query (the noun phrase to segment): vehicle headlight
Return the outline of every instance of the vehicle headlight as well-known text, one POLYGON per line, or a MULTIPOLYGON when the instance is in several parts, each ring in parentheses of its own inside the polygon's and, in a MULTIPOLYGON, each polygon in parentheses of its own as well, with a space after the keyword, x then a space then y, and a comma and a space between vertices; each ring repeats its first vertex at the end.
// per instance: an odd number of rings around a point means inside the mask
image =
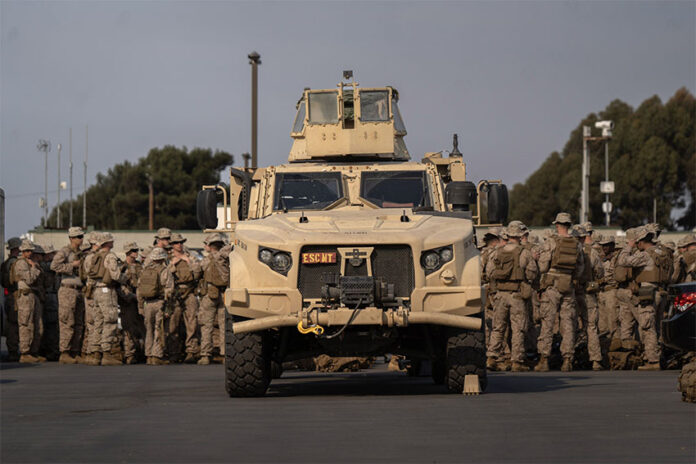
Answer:
POLYGON ((450 244, 450 246, 441 247, 434 249, 423 251, 421 255, 421 265, 425 270, 427 275, 441 268, 443 264, 447 263, 453 259, 453 248, 450 244))
POLYGON ((266 247, 259 249, 258 259, 276 272, 286 275, 289 270, 292 266, 292 259, 290 254, 286 252, 266 247))

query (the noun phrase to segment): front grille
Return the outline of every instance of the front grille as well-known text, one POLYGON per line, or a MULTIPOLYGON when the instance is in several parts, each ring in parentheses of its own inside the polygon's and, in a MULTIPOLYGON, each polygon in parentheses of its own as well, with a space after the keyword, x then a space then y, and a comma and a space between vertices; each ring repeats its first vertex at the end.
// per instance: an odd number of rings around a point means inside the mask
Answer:
MULTIPOLYGON (((411 248, 407 245, 375 245, 371 256, 372 266, 372 273, 375 278, 382 278, 395 286, 395 296, 401 298, 410 297, 415 285, 414 263, 411 248)), ((311 252, 318 253, 337 253, 337 263, 313 264, 302 264, 300 258, 298 281, 298 288, 304 298, 321 298, 322 274, 327 273, 340 274, 341 258, 337 251, 337 247, 350 247, 355 245, 312 245, 301 248, 301 253, 307 253, 311 252)), ((366 263, 356 268, 346 262, 346 276, 363 276, 367 275, 366 263)))

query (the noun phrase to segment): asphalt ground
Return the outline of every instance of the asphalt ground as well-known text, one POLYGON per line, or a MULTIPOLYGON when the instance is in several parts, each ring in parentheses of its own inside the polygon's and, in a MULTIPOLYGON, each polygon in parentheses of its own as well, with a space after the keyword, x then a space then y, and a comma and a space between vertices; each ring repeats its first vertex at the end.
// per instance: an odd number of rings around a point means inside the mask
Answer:
POLYGON ((325 374, 309 372, 288 372, 272 383, 266 398, 230 399, 224 391, 222 365, 92 367, 49 363, 40 365, 2 364, 0 374, 1 423, 0 462, 429 462, 696 462, 696 406, 682 402, 676 388, 678 371, 649 372, 491 373, 488 392, 480 396, 448 395, 427 377, 410 378, 401 373, 389 372, 384 364, 360 373, 325 374))

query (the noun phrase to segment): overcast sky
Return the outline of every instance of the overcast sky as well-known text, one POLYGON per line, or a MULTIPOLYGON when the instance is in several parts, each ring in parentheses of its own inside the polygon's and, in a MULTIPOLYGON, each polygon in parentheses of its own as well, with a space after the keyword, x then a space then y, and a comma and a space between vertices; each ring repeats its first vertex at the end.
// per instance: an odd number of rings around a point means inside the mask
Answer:
POLYGON ((696 82, 696 2, 557 2, 202 2, 184 1, 40 2, 0 0, 0 110, 0 185, 6 192, 6 236, 17 235, 38 224, 43 213, 38 205, 44 189, 44 159, 35 146, 40 138, 53 142, 49 158, 49 205, 56 206, 57 176, 56 145, 62 142, 61 179, 68 181, 68 129, 73 127, 74 194, 83 191, 82 167, 85 151, 85 124, 89 124, 89 183, 113 164, 145 156, 150 148, 168 144, 226 150, 241 164, 241 153, 250 151, 250 68, 246 55, 254 49, 262 56, 259 71, 259 163, 263 165, 285 162, 291 143, 289 135, 297 100, 304 87, 327 88, 337 85, 343 69, 351 69, 362 86, 394 85, 399 91, 401 109, 409 134, 405 139, 413 158, 420 159, 425 152, 450 149, 452 133, 458 133, 471 180, 501 178, 510 185, 525 180, 553 150, 561 150, 570 133, 584 115, 601 110, 616 97, 636 106, 655 93, 665 101, 684 85, 693 93, 696 82))

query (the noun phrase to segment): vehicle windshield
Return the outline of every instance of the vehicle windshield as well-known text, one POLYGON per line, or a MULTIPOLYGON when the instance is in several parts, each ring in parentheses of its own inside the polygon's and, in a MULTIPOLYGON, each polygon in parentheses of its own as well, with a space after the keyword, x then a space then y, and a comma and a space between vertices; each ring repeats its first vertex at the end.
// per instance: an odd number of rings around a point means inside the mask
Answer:
POLYGON ((274 197, 274 210, 321 210, 332 204, 344 196, 341 174, 337 172, 310 172, 306 173, 277 173, 274 197))
POLYGON ((360 91, 360 97, 361 121, 389 121, 389 108, 388 101, 389 91, 360 91))
POLYGON ((338 122, 338 92, 323 92, 319 93, 308 93, 309 106, 309 121, 313 124, 334 124, 338 122))
POLYGON ((431 206, 430 194, 425 171, 376 171, 372 172, 363 172, 361 179, 361 197, 381 208, 410 207, 424 207, 431 206))

